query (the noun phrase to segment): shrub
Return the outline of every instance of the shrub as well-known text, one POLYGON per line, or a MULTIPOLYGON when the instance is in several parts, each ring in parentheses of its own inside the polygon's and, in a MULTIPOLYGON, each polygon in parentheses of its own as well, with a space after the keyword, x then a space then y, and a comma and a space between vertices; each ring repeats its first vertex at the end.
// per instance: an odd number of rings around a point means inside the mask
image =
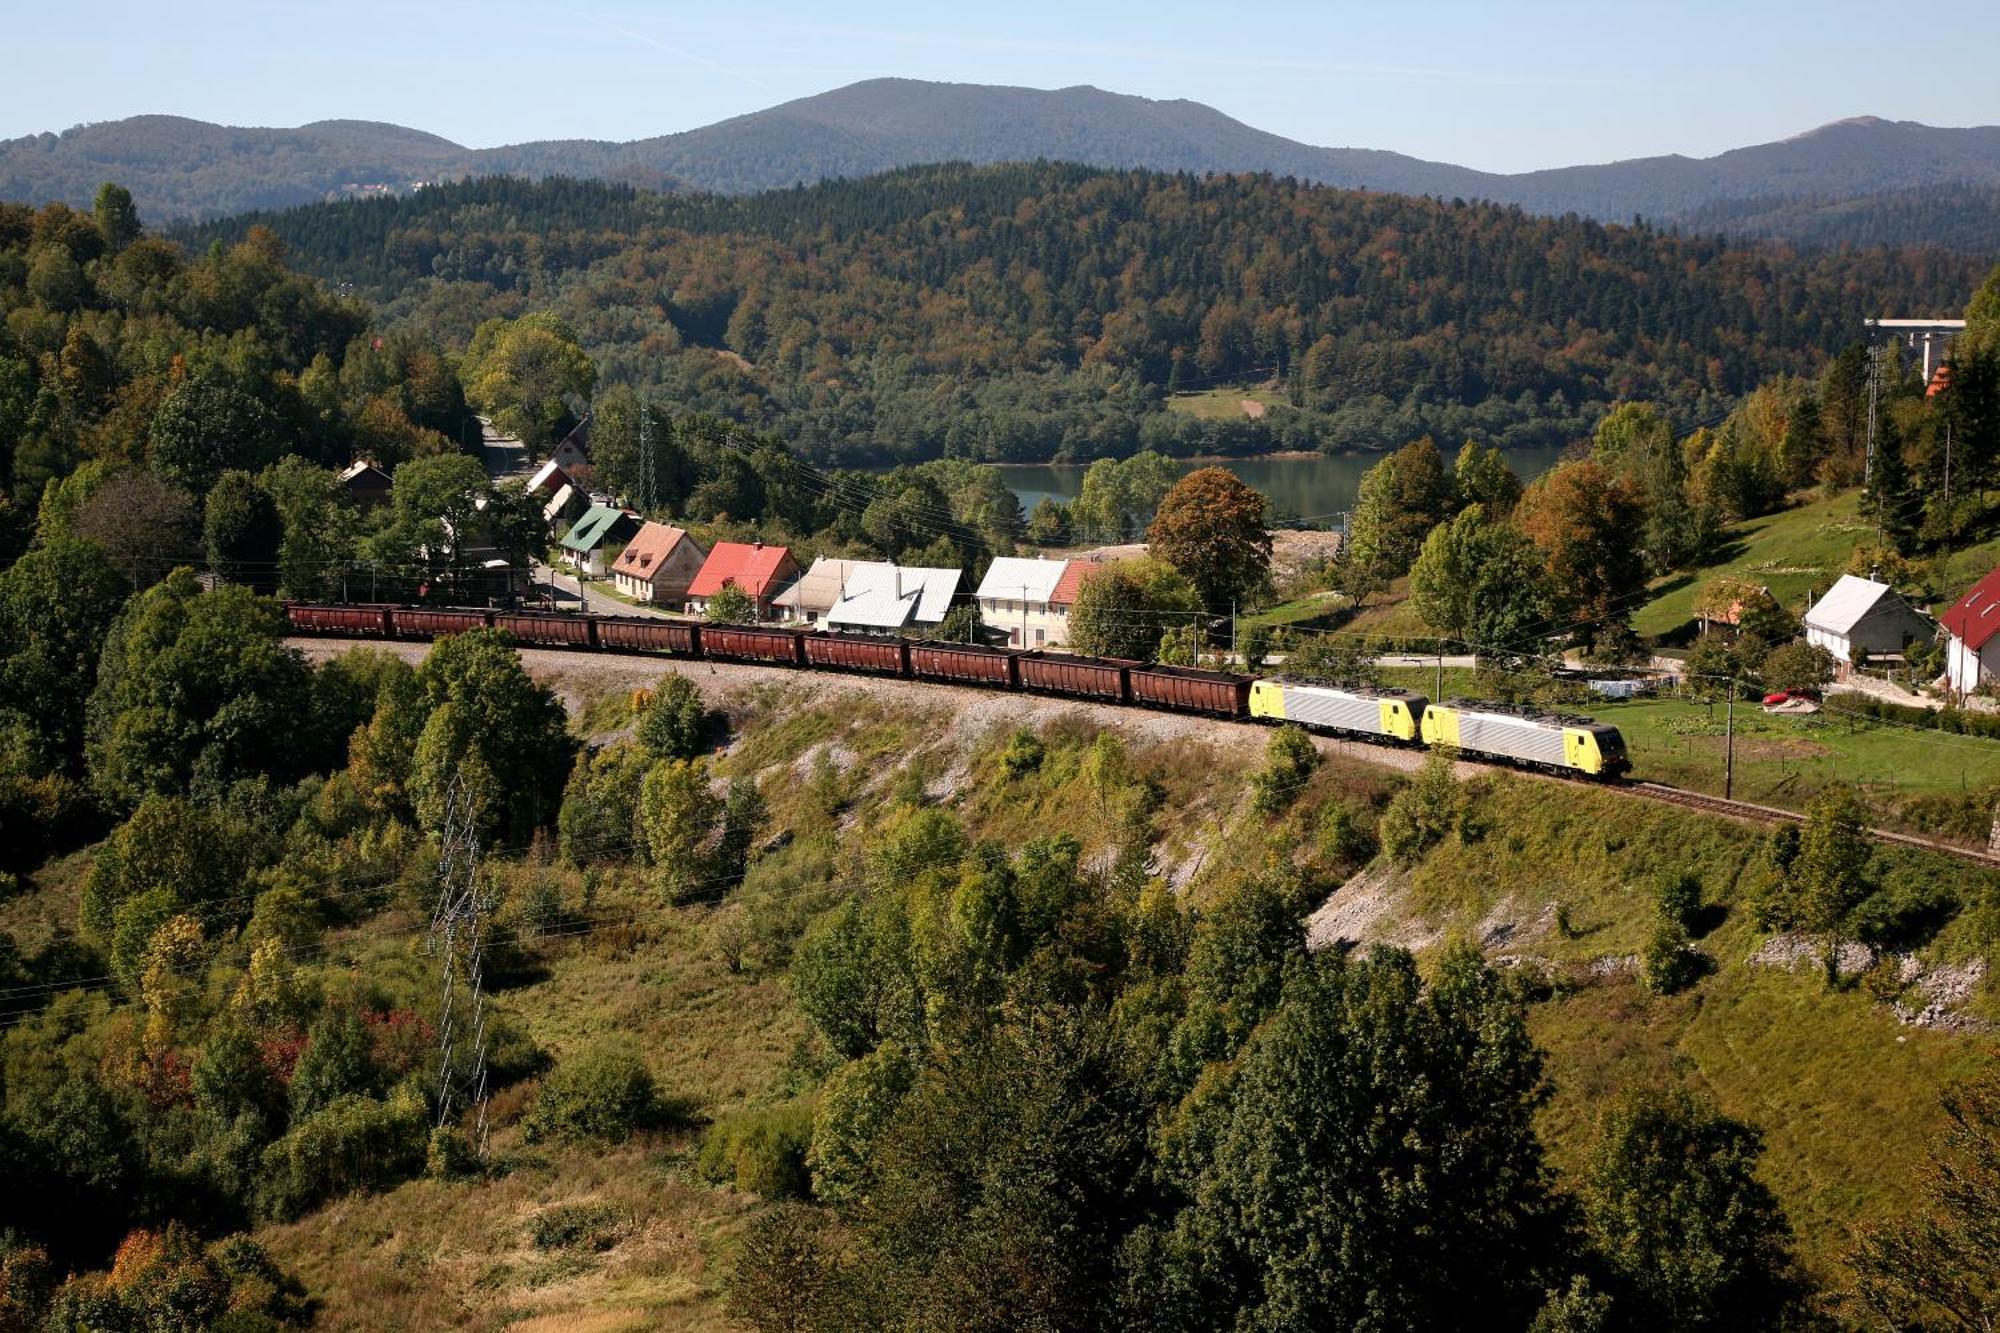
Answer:
POLYGON ((706 1179, 772 1200, 804 1197, 808 1194, 807 1151, 813 1132, 812 1106, 804 1101, 744 1113, 719 1121, 707 1130, 697 1166, 706 1179))
POLYGON ((1329 864, 1351 867, 1361 865, 1372 858, 1376 849, 1374 836, 1351 808, 1341 801, 1330 801, 1320 809, 1316 834, 1317 849, 1321 858, 1329 864))
POLYGON ((1686 932, 1694 931, 1700 911, 1703 888, 1699 877, 1689 870, 1667 873, 1658 883, 1655 893, 1657 913, 1662 919, 1674 921, 1686 932))
POLYGON ((553 1206, 536 1215, 529 1223, 529 1239, 536 1248, 543 1250, 582 1250, 600 1253, 616 1244, 623 1229, 623 1217, 617 1209, 607 1204, 572 1203, 553 1206))
POLYGON ((1377 830, 1383 851, 1402 865, 1411 866, 1433 847, 1440 843, 1459 822, 1464 802, 1453 769, 1454 757, 1449 750, 1432 750, 1416 777, 1397 791, 1382 816, 1377 830))
POLYGON ((543 1140, 623 1142, 634 1133, 658 1123, 661 1109, 653 1076, 636 1053, 623 1046, 604 1041, 561 1063, 545 1078, 532 1110, 524 1121, 524 1131, 530 1143, 543 1140))
POLYGON ((1684 989, 1698 979, 1703 969, 1703 958, 1692 946, 1685 927, 1672 918, 1662 917, 1642 957, 1646 986, 1656 994, 1669 995, 1684 989))
POLYGON ((637 740, 656 758, 693 759, 702 753, 706 743, 707 714, 698 690, 690 678, 670 674, 661 683, 638 721, 637 740))
POLYGON ((386 1102, 349 1094, 297 1123, 287 1134, 264 1149, 259 1204, 265 1216, 279 1220, 290 1219, 327 1200, 352 1191, 382 1189, 425 1169, 429 1134, 423 1103, 412 1097, 386 1102))
POLYGON ((1316 770, 1320 762, 1320 756, 1312 741, 1302 728, 1290 724, 1279 727, 1268 743, 1266 764, 1252 779, 1255 792, 1254 807, 1259 814, 1275 815, 1290 805, 1316 770))
POLYGON ((1001 764, 1008 777, 1017 781, 1040 769, 1045 756, 1045 748, 1042 741, 1030 730, 1024 728, 1014 732, 1001 756, 1001 764))

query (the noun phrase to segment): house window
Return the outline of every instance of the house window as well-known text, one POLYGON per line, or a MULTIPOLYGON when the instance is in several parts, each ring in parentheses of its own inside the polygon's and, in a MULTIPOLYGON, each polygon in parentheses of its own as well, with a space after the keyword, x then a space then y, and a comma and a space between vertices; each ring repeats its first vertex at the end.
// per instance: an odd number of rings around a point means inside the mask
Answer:
POLYGON ((1008 641, 1010 646, 1020 646, 1020 630, 1011 628, 1008 632, 1008 641))
POLYGON ((1044 646, 1045 641, 1045 631, 1039 627, 1034 630, 1036 647, 1044 646))

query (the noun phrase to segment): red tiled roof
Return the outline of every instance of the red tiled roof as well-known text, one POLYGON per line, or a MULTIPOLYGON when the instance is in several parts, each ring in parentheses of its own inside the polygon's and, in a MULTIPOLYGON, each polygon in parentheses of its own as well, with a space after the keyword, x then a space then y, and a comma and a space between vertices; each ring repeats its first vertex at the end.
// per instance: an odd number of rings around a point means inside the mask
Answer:
POLYGON ((1073 605, 1085 574, 1096 567, 1091 561, 1072 560, 1067 563, 1063 572, 1049 595, 1049 605, 1073 605))
POLYGON ((2000 568, 1996 568, 1957 601, 1938 619, 1944 628, 1967 645, 1972 651, 1977 652, 2000 630, 2000 568))
POLYGON ((687 533, 681 528, 648 521, 624 549, 613 566, 613 572, 636 578, 650 580, 680 542, 687 539, 687 533))
POLYGON ((772 585, 777 576, 793 563, 787 547, 720 542, 710 553, 688 589, 690 598, 710 597, 730 581, 754 598, 762 598, 774 590, 772 585))

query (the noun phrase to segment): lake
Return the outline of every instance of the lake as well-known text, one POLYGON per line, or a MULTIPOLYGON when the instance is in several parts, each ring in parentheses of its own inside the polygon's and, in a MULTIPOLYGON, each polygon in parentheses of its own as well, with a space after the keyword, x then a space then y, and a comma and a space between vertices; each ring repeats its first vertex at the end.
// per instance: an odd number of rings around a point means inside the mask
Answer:
MULTIPOLYGON (((1379 454, 1291 457, 1260 457, 1182 464, 1183 472, 1206 466, 1222 466, 1265 495, 1271 503, 1274 517, 1307 521, 1310 526, 1330 526, 1354 504, 1361 476, 1385 455, 1379 454)), ((1066 503, 1079 495, 1087 464, 995 465, 1028 513, 1044 495, 1066 503)), ((1502 454, 1524 483, 1552 467, 1564 452, 1561 445, 1506 449, 1502 454)), ((1445 452, 1448 466, 1455 456, 1455 450, 1445 452)))

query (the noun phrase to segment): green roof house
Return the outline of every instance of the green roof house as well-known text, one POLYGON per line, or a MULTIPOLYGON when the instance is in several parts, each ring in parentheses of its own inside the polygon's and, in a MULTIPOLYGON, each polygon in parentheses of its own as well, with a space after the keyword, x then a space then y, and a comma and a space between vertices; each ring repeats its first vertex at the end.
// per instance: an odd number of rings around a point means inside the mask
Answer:
POLYGON ((562 560, 584 574, 603 577, 608 566, 607 552, 628 542, 638 532, 639 522, 636 516, 625 510, 597 503, 584 513, 561 540, 562 560))

